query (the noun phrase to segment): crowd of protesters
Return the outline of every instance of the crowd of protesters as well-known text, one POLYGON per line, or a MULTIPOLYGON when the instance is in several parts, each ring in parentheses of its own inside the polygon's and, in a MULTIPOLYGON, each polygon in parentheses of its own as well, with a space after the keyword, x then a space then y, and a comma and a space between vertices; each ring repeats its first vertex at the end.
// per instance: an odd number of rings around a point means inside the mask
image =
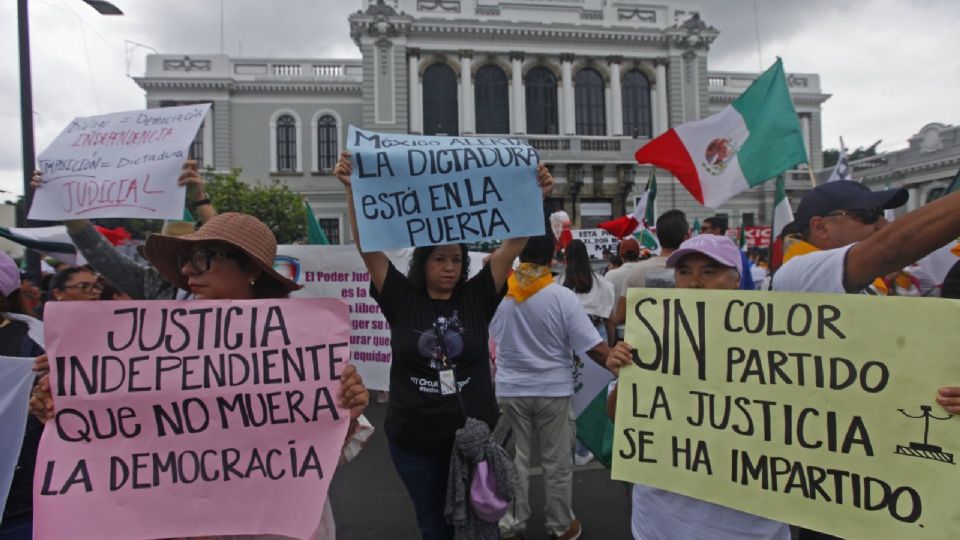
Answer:
MULTIPOLYGON (((594 271, 582 241, 572 241, 563 249, 560 271, 555 273, 557 243, 547 222, 542 235, 504 240, 471 278, 466 244, 416 247, 408 269, 397 269, 384 252, 363 250, 364 238, 357 238, 357 248, 370 276, 370 293, 390 325, 392 357, 384 432, 393 464, 412 502, 422 538, 523 538, 531 515, 529 495, 533 459, 540 464, 544 479, 546 528, 553 538, 572 540, 581 536, 585 527, 572 511, 574 461, 578 453, 572 406, 574 362, 595 362, 614 373, 632 361, 632 346, 622 340, 629 289, 641 288, 724 289, 757 296, 767 290, 784 291, 957 297, 960 263, 939 283, 931 283, 912 265, 960 236, 960 194, 951 194, 888 224, 882 211, 906 204, 906 190, 872 191, 859 183, 843 181, 821 185, 803 196, 794 222, 785 229, 782 267, 774 269, 766 249, 742 250, 726 236, 727 222, 722 216, 705 219, 700 234, 693 234, 686 216, 680 210, 667 210, 656 219, 657 251, 646 251, 635 238, 623 239, 601 272, 594 271), (488 514, 466 505, 470 465, 485 461, 502 487, 509 506, 488 514), (494 434, 505 423, 514 440, 515 456, 506 457, 494 434), (491 348, 497 357, 492 370, 491 348)), ((0 254, 0 355, 35 357, 36 382, 20 461, 6 505, 0 538, 30 538, 33 465, 42 425, 55 417, 41 327, 44 302, 138 300, 205 300, 285 298, 299 286, 273 270, 277 247, 273 232, 256 217, 237 213, 216 214, 195 167, 186 165, 178 182, 188 187, 188 206, 198 214, 198 224, 169 224, 162 233, 149 236, 140 250, 148 265, 121 255, 88 221, 67 221, 67 230, 87 265, 63 266, 41 280, 27 279, 9 256, 0 254)), ((789 525, 653 487, 633 485, 631 526, 633 538, 790 539, 789 525)), ((351 427, 342 452, 347 459, 373 430, 362 416, 370 397, 354 366, 345 367, 337 403, 350 411, 351 427)), ((344 151, 334 171, 345 189, 353 231, 357 230, 351 187, 352 158, 344 151)), ((947 412, 960 414, 960 386, 930 389, 947 412)), ((332 513, 327 502, 313 537, 334 538, 332 513)), ((550 194, 555 180, 542 163, 537 170, 543 199, 550 194)), ((827 538, 823 533, 801 531, 801 538, 827 538)), ((615 386, 608 401, 611 419, 615 411, 615 386)), ((44 189, 38 173, 33 188, 44 189)))

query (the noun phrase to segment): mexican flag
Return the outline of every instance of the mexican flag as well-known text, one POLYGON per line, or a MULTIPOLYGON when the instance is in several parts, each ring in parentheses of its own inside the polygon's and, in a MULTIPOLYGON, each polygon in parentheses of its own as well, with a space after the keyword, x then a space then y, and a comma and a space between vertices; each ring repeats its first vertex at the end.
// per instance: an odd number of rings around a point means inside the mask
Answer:
POLYGON ((626 237, 637 230, 638 226, 648 225, 655 222, 655 202, 657 191, 655 172, 651 170, 645 189, 631 214, 598 224, 598 227, 618 238, 626 237))
POLYGON ((784 227, 794 220, 792 209, 790 206, 789 200, 786 195, 785 186, 785 181, 782 175, 777 177, 772 226, 772 239, 779 237, 784 227))
POLYGON ((770 179, 797 165, 808 161, 799 121, 790 97, 781 59, 777 59, 776 63, 751 84, 742 95, 722 111, 703 120, 687 123, 671 129, 642 147, 634 154, 638 163, 648 163, 670 170, 693 196, 705 206, 716 208, 733 196, 770 179))
POLYGON ((307 223, 307 244, 314 245, 329 245, 329 242, 318 221, 308 201, 304 199, 307 223))

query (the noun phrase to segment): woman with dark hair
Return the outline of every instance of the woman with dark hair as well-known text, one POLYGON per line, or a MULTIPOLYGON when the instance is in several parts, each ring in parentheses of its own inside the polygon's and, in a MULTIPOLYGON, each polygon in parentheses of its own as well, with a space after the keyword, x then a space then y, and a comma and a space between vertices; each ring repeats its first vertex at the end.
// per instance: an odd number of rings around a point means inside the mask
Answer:
POLYGON ((555 281, 576 293, 579 300, 602 336, 606 339, 605 323, 614 306, 615 299, 614 285, 610 281, 594 272, 584 243, 579 240, 572 240, 568 246, 565 255, 566 266, 563 271, 557 276, 555 281))
MULTIPOLYGON (((504 294, 504 287, 513 262, 528 241, 526 237, 505 239, 480 272, 468 280, 467 248, 462 243, 416 248, 406 277, 397 270, 383 252, 362 250, 362 238, 357 238, 357 246, 371 277, 371 295, 378 303, 391 328, 390 398, 385 423, 390 454, 396 469, 412 500, 423 539, 447 539, 453 537, 454 529, 445 519, 444 512, 449 467, 455 432, 464 424, 458 393, 468 416, 482 420, 493 430, 499 414, 491 379, 488 346, 488 326, 504 294)), ((345 187, 353 232, 358 232, 351 185, 352 165, 349 152, 343 152, 334 171, 345 187)), ((553 177, 542 163, 538 167, 538 181, 545 196, 553 188, 553 177)))
POLYGON ((90 270, 84 267, 68 266, 57 272, 50 281, 49 288, 50 299, 58 301, 69 301, 98 300, 102 290, 102 286, 97 276, 90 270))

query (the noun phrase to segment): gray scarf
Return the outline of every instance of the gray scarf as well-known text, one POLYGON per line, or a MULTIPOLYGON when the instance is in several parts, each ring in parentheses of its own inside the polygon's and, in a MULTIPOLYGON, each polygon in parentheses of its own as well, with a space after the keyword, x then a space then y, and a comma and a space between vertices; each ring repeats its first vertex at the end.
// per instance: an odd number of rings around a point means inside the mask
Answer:
POLYGON ((474 512, 469 497, 471 472, 476 464, 485 460, 496 479, 497 490, 502 497, 512 503, 517 483, 517 475, 513 464, 506 451, 495 442, 486 423, 474 418, 467 418, 464 427, 457 430, 451 458, 444 516, 455 527, 455 540, 500 540, 499 525, 481 520, 474 512))

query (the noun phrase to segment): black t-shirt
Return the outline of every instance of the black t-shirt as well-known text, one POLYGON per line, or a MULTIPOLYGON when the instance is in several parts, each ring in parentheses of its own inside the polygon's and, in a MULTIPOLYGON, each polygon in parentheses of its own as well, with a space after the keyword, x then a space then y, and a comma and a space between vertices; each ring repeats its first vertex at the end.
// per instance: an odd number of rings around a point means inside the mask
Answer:
MULTIPOLYGON (((32 484, 35 468, 36 456, 43 425, 31 415, 28 415, 23 443, 3 513, 3 520, 22 518, 28 518, 32 511, 32 484)), ((44 351, 28 337, 28 325, 19 321, 10 320, 7 324, 0 326, 0 355, 20 357, 36 357, 44 351)))
POLYGON ((391 264, 380 293, 371 283, 371 296, 378 302, 391 328, 392 361, 390 375, 390 398, 385 424, 386 436, 395 444, 416 451, 450 453, 456 430, 464 424, 464 418, 455 394, 442 395, 439 387, 440 355, 435 324, 439 324, 465 407, 469 416, 485 421, 492 429, 497 420, 498 410, 491 378, 488 345, 488 326, 503 296, 503 292, 496 290, 489 266, 485 266, 479 273, 457 288, 449 300, 433 300, 424 292, 416 292, 412 283, 391 264))

